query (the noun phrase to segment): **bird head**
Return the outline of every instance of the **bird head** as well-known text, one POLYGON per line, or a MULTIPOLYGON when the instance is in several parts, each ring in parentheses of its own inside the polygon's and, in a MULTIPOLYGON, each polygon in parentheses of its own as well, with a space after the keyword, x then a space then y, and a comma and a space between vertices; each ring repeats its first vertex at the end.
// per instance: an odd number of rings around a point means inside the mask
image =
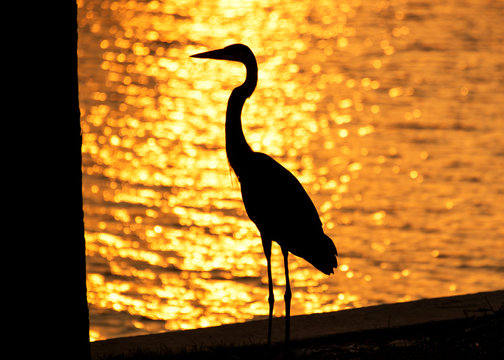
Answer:
POLYGON ((245 45, 241 44, 233 44, 221 49, 191 55, 191 57, 197 58, 212 59, 234 61, 241 62, 245 64, 250 63, 252 60, 255 64, 255 57, 250 48, 245 45))

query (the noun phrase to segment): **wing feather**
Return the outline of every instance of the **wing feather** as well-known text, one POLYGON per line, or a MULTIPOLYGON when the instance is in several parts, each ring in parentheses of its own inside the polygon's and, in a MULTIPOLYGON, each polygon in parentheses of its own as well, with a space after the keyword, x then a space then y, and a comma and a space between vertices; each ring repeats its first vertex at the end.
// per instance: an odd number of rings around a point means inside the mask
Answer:
POLYGON ((239 178, 241 185, 243 199, 247 213, 252 221, 256 224, 261 234, 265 235, 280 243, 295 235, 309 234, 315 231, 322 231, 322 225, 315 206, 301 184, 294 175, 277 162, 267 155, 260 153, 256 153, 250 164, 248 171, 239 178))

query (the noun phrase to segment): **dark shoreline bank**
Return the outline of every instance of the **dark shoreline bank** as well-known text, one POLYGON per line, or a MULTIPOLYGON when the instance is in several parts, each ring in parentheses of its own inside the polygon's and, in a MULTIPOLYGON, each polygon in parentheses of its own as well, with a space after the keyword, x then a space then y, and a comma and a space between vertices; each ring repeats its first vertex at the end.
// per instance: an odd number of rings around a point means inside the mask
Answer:
MULTIPOLYGON (((438 359, 461 358, 485 359, 504 358, 504 290, 499 291, 432 299, 346 310, 331 313, 297 316, 292 319, 292 342, 289 357, 303 359, 324 359, 328 358, 349 359, 395 359, 406 358, 411 359, 434 358, 438 359)), ((266 321, 262 320, 216 327, 98 341, 90 344, 94 360, 117 359, 191 359, 206 358, 239 359, 265 358, 280 359, 287 357, 282 343, 283 329, 283 318, 276 318, 274 324, 275 331, 273 335, 276 345, 269 349, 265 346, 266 321)))

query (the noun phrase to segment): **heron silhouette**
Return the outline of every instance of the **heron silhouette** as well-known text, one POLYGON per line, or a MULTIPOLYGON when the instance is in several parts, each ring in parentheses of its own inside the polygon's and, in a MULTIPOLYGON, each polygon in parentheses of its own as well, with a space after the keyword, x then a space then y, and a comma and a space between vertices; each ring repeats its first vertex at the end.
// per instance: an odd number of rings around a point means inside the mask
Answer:
POLYGON ((312 201, 296 177, 268 155, 253 151, 247 143, 242 129, 241 114, 246 99, 251 96, 257 84, 258 70, 256 59, 250 48, 242 44, 234 44, 221 49, 193 55, 190 57, 234 61, 243 63, 246 68, 246 78, 243 84, 233 89, 228 102, 226 114, 225 133, 227 158, 240 183, 243 201, 248 216, 256 225, 259 230, 267 263, 269 298, 268 345, 271 345, 272 322, 274 303, 273 283, 271 268, 271 253, 272 241, 276 241, 282 250, 284 261, 286 288, 284 297, 285 303, 285 343, 288 344, 290 339, 290 307, 292 294, 289 281, 288 256, 289 252, 306 260, 319 270, 328 275, 332 274, 337 266, 337 250, 332 240, 325 234, 317 211, 312 201))

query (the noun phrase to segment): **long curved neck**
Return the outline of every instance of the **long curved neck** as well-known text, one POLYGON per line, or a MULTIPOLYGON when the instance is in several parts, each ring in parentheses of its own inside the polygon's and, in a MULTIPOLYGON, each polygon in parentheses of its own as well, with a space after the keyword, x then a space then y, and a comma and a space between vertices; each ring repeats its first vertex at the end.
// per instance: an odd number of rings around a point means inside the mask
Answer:
POLYGON ((246 164, 247 157, 252 151, 245 138, 242 127, 241 118, 241 113, 246 99, 252 95, 257 83, 257 74, 258 70, 256 60, 245 63, 247 74, 246 79, 243 84, 233 90, 228 101, 226 116, 226 151, 229 162, 239 179, 246 164))

